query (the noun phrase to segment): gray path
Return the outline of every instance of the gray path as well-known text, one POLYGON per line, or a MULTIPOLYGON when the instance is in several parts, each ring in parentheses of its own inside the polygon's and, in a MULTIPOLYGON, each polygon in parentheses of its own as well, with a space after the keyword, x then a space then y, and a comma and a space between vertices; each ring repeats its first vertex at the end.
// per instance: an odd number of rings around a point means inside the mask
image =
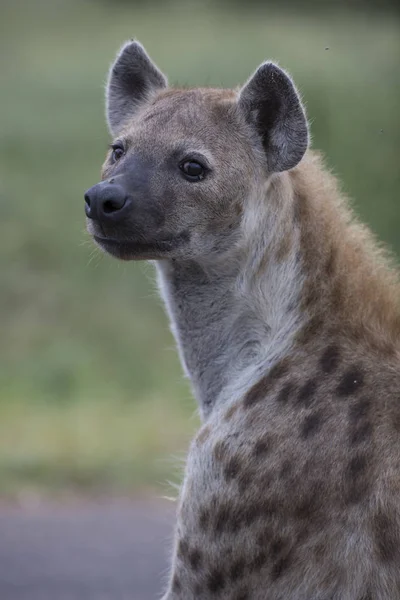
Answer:
POLYGON ((0 600, 152 600, 160 597, 167 570, 174 518, 174 507, 168 504, 140 501, 96 505, 87 503, 61 507, 55 505, 26 510, 0 507, 0 600))

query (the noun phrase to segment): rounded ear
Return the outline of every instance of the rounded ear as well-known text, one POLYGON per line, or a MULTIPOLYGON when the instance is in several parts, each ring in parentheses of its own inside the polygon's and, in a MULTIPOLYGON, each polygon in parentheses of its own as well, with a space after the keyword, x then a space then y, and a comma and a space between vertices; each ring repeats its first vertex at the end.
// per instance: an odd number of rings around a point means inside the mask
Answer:
POLYGON ((167 86, 167 79, 150 59, 140 42, 134 41, 125 44, 121 49, 109 73, 106 89, 106 116, 110 132, 115 135, 120 131, 124 123, 135 113, 139 106, 146 102, 156 93, 167 86))
POLYGON ((295 167, 303 156, 308 146, 309 136, 306 116, 298 93, 290 77, 274 63, 266 62, 260 66, 239 93, 238 104, 246 119, 256 130, 260 137, 266 155, 268 171, 272 173, 284 171, 295 167))

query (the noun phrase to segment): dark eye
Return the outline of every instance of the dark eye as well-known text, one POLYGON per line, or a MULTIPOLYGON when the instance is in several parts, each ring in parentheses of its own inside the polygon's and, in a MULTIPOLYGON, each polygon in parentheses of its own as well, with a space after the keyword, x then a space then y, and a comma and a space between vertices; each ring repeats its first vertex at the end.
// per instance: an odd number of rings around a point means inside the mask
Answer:
POLYGON ((112 162, 116 162, 123 156, 125 152, 123 146, 119 144, 116 144, 112 146, 112 162))
POLYGON ((183 172, 187 179, 193 181, 197 181, 203 179, 205 175, 205 168, 201 164, 196 161, 184 161, 180 166, 181 171, 183 172))

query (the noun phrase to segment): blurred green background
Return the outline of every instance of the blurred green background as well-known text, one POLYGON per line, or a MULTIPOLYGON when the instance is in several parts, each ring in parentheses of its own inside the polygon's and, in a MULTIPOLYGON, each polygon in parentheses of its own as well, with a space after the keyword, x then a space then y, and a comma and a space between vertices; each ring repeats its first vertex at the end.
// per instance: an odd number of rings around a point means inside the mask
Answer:
POLYGON ((139 39, 173 84, 234 86, 244 81, 262 60, 273 58, 292 73, 304 97, 312 125, 313 145, 325 151, 330 168, 340 177, 359 214, 398 255, 400 251, 399 156, 400 37, 399 19, 390 2, 346 3, 323 1, 317 5, 279 2, 155 2, 46 0, 0 2, 1 119, 0 200, 0 495, 95 490, 124 494, 150 485, 164 489, 166 480, 179 478, 184 451, 198 423, 195 404, 181 372, 173 342, 156 289, 151 265, 119 263, 95 250, 84 230, 83 192, 97 181, 108 141, 104 117, 104 83, 108 67, 122 41, 134 37, 139 39))

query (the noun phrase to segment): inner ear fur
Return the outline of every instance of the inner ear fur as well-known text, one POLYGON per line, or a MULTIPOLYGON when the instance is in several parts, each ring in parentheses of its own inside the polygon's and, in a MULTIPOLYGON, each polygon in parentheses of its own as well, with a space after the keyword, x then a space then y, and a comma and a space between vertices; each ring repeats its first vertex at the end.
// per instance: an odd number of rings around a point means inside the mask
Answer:
POLYGON ((239 93, 238 105, 247 120, 258 132, 266 155, 268 171, 272 173, 288 170, 296 166, 303 156, 308 146, 309 138, 306 115, 298 93, 293 82, 287 73, 273 63, 267 62, 261 65, 239 93))
POLYGON ((121 129, 127 120, 135 114, 139 107, 159 91, 167 86, 167 79, 152 61, 140 43, 136 41, 126 43, 121 49, 110 70, 106 90, 106 115, 110 133, 115 136, 121 129))

